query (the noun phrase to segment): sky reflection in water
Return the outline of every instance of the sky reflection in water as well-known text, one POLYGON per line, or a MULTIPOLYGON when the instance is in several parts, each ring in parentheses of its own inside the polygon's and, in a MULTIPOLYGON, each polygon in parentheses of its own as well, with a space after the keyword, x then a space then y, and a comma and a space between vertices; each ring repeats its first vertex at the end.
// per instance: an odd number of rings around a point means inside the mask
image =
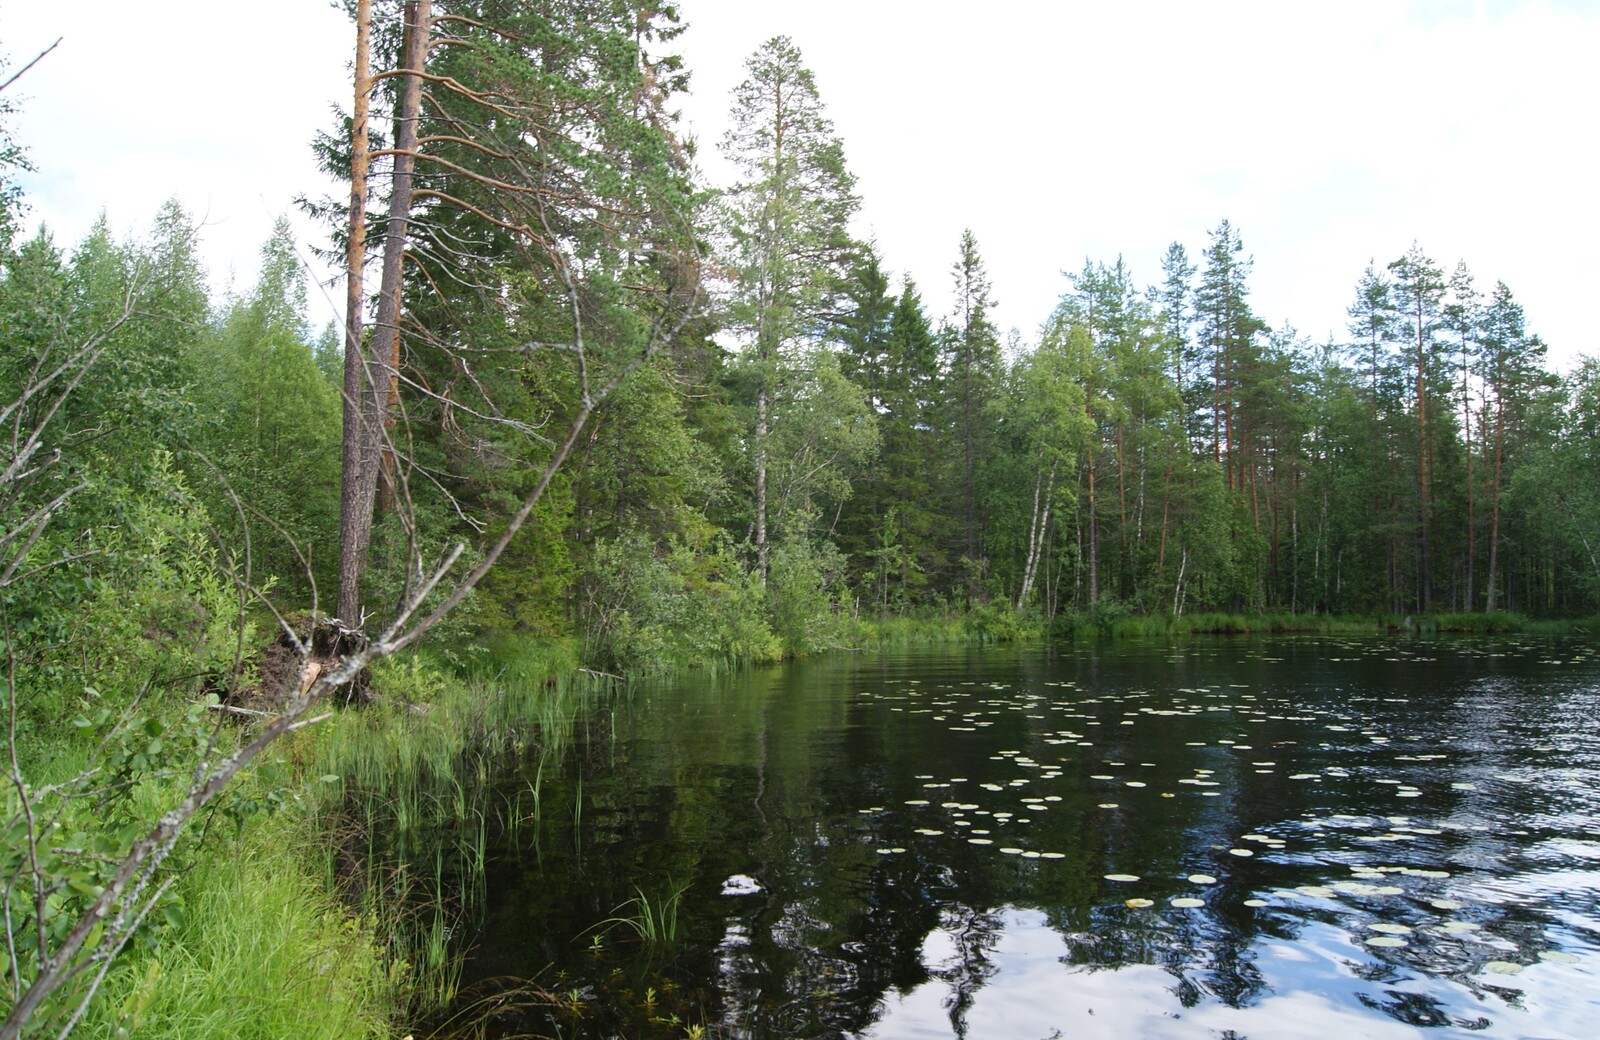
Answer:
POLYGON ((1590 1037, 1600 1003, 1600 660, 1578 643, 1299 640, 1141 644, 845 658, 642 691, 617 704, 560 778, 544 777, 543 816, 499 853, 469 975, 526 975, 581 996, 586 1008, 514 1025, 566 1035, 676 1036, 695 1021, 722 1036, 1021 1037, 1415 1036, 1418 1026, 1487 1036, 1590 1037), (656 951, 593 927, 634 893, 666 893, 685 883, 678 943, 656 951), (755 880, 759 893, 722 895, 735 874, 755 880), (576 828, 570 798, 585 803, 576 828))

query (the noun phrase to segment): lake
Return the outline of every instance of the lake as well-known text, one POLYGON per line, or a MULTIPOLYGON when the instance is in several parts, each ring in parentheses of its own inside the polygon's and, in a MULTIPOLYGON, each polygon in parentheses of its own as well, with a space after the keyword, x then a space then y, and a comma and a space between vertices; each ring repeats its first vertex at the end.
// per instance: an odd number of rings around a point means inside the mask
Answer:
POLYGON ((1528 639, 1200 639, 836 655, 777 668, 634 687, 584 714, 564 755, 523 758, 497 786, 520 823, 503 829, 490 853, 486 896, 467 934, 466 983, 489 1000, 491 1035, 790 1038, 1415 1037, 1419 1027, 1486 1037, 1591 1038, 1600 1029, 1600 657, 1590 643, 1528 639), (495 1003, 510 979, 530 979, 548 996, 528 1006, 495 1003))

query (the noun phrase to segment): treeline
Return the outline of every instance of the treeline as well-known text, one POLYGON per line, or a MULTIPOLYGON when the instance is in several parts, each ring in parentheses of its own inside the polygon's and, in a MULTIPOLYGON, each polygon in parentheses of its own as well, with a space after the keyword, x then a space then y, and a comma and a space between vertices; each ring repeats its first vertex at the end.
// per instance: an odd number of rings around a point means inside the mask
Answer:
MULTIPOLYGON (((737 184, 703 190, 668 111, 687 78, 670 48, 679 27, 671 6, 615 4, 590 17, 453 2, 434 4, 424 92, 403 148, 404 76, 376 77, 374 123, 395 126, 373 153, 371 208, 394 207, 400 159, 411 160, 402 231, 390 213, 360 219, 373 253, 397 241, 398 308, 361 335, 392 369, 370 553, 355 624, 405 601, 450 543, 466 544, 468 565, 511 523, 551 460, 563 461, 509 546, 434 644, 449 649, 532 636, 578 637, 592 662, 625 667, 714 658, 769 658, 846 643, 861 616, 976 612, 994 626, 1092 616, 1210 611, 1345 614, 1510 611, 1567 616, 1600 610, 1600 361, 1556 377, 1510 288, 1477 286, 1464 263, 1448 274, 1420 248, 1354 275, 1348 339, 1318 344, 1261 320, 1249 302, 1250 259, 1237 229, 1223 220, 1203 243, 1172 244, 1154 284, 1141 283, 1124 259, 1087 260, 1031 340, 994 327, 989 280, 973 233, 954 244, 952 313, 932 315, 910 277, 895 277, 849 227, 861 201, 814 81, 791 43, 775 38, 750 58, 723 150, 740 172, 737 184), (590 387, 619 372, 628 377, 601 401, 590 387), (594 405, 569 445, 558 432, 594 405)), ((209 300, 188 217, 172 203, 144 242, 115 242, 104 221, 68 255, 44 231, 5 252, 0 308, 12 387, 59 343, 101 341, 95 364, 52 419, 52 445, 72 463, 51 478, 98 489, 70 497, 30 558, 101 560, 142 509, 174 510, 210 539, 204 553, 269 600, 332 611, 340 540, 341 437, 350 413, 344 333, 307 326, 305 277, 285 224, 265 246, 259 282, 248 292, 209 300)), ((409 23, 381 3, 374 20, 377 64, 405 69, 409 23)), ((329 170, 352 175, 349 123, 320 142, 329 170)), ((349 201, 307 204, 331 223, 341 258, 349 255, 349 201)))

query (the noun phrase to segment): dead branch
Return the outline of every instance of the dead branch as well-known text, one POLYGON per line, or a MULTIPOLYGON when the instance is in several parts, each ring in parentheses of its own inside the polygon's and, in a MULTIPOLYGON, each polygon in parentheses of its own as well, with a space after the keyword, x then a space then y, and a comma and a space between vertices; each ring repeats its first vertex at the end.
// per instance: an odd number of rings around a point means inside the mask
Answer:
POLYGON ((0 84, 0 92, 3 92, 60 44, 65 37, 59 37, 23 67, 0 84))

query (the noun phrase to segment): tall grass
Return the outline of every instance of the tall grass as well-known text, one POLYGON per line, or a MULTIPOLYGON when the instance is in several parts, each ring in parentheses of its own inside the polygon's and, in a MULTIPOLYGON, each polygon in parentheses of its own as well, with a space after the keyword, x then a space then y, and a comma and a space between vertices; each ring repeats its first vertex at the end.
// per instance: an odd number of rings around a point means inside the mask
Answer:
POLYGON ((112 970, 77 1033, 83 1036, 134 1036, 144 1040, 206 1040, 210 1038, 338 1040, 389 1036, 389 1017, 399 978, 385 968, 385 957, 370 921, 351 917, 305 864, 323 859, 309 815, 287 811, 254 818, 238 837, 212 842, 178 883, 182 913, 153 949, 135 944, 112 970))
POLYGON ((882 650, 934 645, 977 645, 1035 640, 1044 636, 1044 625, 1035 617, 1015 613, 1008 605, 1001 604, 978 608, 971 612, 922 611, 910 614, 858 618, 849 630, 853 648, 868 650, 882 650))
POLYGON ((490 834, 519 827, 526 816, 520 794, 509 798, 494 781, 525 760, 536 768, 532 792, 536 812, 545 759, 565 751, 575 721, 613 684, 577 674, 576 661, 568 644, 507 644, 497 656, 477 661, 463 675, 445 670, 421 654, 387 660, 373 671, 378 702, 362 710, 343 712, 324 728, 304 734, 292 750, 298 773, 337 779, 337 797, 323 801, 324 826, 336 851, 325 882, 386 937, 390 969, 407 981, 396 995, 407 1019, 426 1017, 453 1002, 459 993, 462 946, 455 938, 482 907, 490 834))
POLYGON ((1189 614, 1179 618, 1161 615, 1098 614, 1064 615, 1057 619, 1055 633, 1066 638, 1139 638, 1210 634, 1233 635, 1260 634, 1368 635, 1390 632, 1430 635, 1442 633, 1505 634, 1520 633, 1550 635, 1600 633, 1600 619, 1534 620, 1513 612, 1499 611, 1491 613, 1446 613, 1409 615, 1343 616, 1295 614, 1264 614, 1254 615, 1207 612, 1189 614))
POLYGON ((638 939, 652 946, 664 946, 676 942, 678 931, 678 915, 682 897, 689 887, 685 884, 676 887, 664 895, 652 898, 636 885, 635 896, 623 903, 613 912, 613 916, 601 921, 596 927, 598 931, 617 926, 625 927, 634 933, 638 939))

